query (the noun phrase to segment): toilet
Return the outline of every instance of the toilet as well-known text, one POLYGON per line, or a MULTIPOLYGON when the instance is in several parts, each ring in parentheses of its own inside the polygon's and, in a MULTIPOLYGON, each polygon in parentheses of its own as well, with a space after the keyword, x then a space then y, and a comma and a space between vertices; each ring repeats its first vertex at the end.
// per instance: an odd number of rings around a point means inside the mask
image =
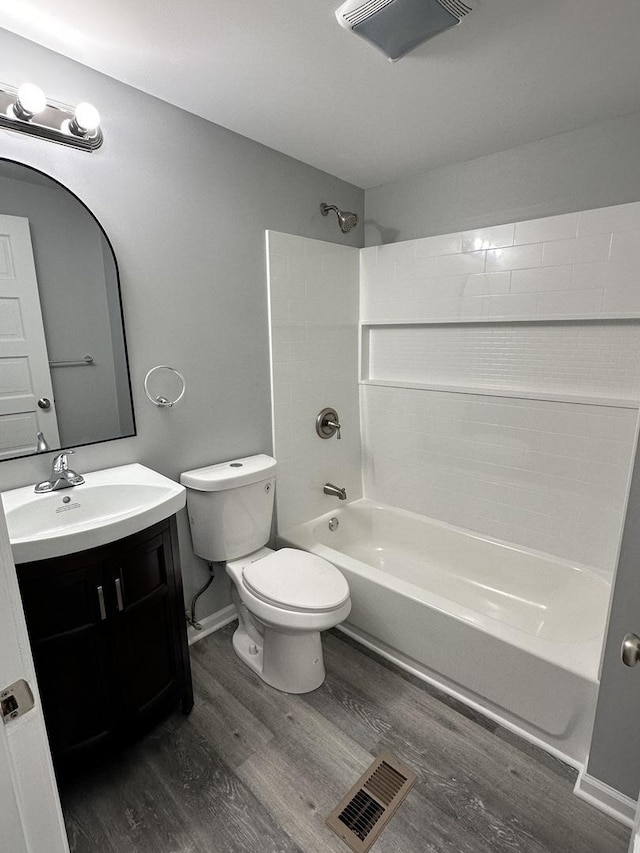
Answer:
POLYGON ((270 537, 277 461, 268 455, 256 455, 184 472, 179 480, 187 489, 187 504, 194 550, 197 555, 210 562, 225 562, 227 573, 233 582, 232 595, 240 621, 232 639, 235 653, 270 686, 287 693, 305 693, 320 687, 325 677, 320 632, 337 625, 349 616, 351 605, 347 580, 331 563, 313 554, 288 548, 275 551, 265 546, 270 537))

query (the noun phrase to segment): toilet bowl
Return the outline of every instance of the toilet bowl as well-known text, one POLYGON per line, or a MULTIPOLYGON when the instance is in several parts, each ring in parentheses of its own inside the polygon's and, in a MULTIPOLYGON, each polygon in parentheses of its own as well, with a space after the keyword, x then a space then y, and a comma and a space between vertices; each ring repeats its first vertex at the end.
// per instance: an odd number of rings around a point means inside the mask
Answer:
POLYGON ((325 676, 320 632, 335 626, 348 617, 351 607, 348 585, 343 575, 329 563, 314 555, 292 549, 284 549, 275 552, 265 548, 247 557, 228 563, 226 569, 233 583, 232 595, 239 617, 239 624, 232 638, 235 653, 270 686, 288 693, 304 693, 315 689, 323 683, 325 676))
POLYGON ((182 473, 180 480, 187 488, 187 505, 195 553, 211 562, 224 562, 232 584, 232 596, 240 621, 233 637, 233 646, 238 657, 272 687, 290 693, 305 693, 320 687, 325 677, 320 632, 335 626, 348 617, 351 607, 347 581, 336 567, 316 555, 288 548, 276 552, 264 546, 269 539, 273 506, 276 461, 271 457, 259 454, 182 473))

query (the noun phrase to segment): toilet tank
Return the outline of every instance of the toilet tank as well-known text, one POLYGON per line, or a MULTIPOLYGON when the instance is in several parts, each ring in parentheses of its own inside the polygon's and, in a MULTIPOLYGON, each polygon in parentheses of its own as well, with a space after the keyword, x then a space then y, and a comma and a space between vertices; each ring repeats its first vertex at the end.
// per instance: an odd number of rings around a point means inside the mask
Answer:
POLYGON ((266 455, 255 455, 184 472, 179 480, 187 489, 187 506, 194 550, 197 555, 209 561, 229 561, 251 553, 265 545, 270 537, 274 496, 276 460, 266 455))

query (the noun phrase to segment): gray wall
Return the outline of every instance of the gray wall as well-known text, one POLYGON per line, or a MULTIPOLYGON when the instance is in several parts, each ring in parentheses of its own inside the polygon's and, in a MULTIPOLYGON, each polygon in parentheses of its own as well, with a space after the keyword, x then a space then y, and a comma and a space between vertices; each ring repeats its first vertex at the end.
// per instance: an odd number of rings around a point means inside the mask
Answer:
POLYGON ((640 168, 638 162, 640 147, 640 112, 630 115, 473 160, 416 175, 408 179, 367 190, 365 196, 365 239, 368 246, 558 214, 640 200, 640 168))
MULTIPOLYGON (((0 155, 37 167, 66 185, 90 207, 109 235, 119 262, 138 436, 80 449, 73 461, 81 472, 138 461, 176 479, 183 470, 238 456, 271 451, 270 383, 269 374, 265 228, 352 245, 362 245, 362 228, 343 237, 334 218, 319 215, 319 202, 326 201, 363 214, 363 191, 210 123, 183 112, 0 29, 0 80, 18 83, 28 80, 41 84, 50 98, 69 103, 90 100, 100 109, 105 137, 104 147, 92 155, 0 130, 0 155), (186 377, 187 393, 180 406, 161 410, 145 400, 143 375, 160 362, 176 366, 186 377)), ((0 490, 35 483, 48 473, 48 457, 0 462, 0 490)), ((192 553, 185 512, 179 525, 181 553, 187 598, 209 575, 205 564, 192 553)), ((197 613, 201 617, 228 603, 228 580, 218 578, 197 613)))

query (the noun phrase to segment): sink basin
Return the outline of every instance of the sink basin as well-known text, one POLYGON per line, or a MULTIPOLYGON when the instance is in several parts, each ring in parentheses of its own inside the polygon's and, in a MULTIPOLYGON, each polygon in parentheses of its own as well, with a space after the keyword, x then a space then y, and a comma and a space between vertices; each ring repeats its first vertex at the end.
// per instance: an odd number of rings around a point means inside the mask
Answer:
POLYGON ((84 474, 85 484, 44 494, 35 494, 32 486, 5 492, 1 495, 5 512, 14 561, 20 563, 60 556, 105 544, 132 534, 172 515, 186 504, 186 491, 183 486, 140 464, 132 464, 84 474))

